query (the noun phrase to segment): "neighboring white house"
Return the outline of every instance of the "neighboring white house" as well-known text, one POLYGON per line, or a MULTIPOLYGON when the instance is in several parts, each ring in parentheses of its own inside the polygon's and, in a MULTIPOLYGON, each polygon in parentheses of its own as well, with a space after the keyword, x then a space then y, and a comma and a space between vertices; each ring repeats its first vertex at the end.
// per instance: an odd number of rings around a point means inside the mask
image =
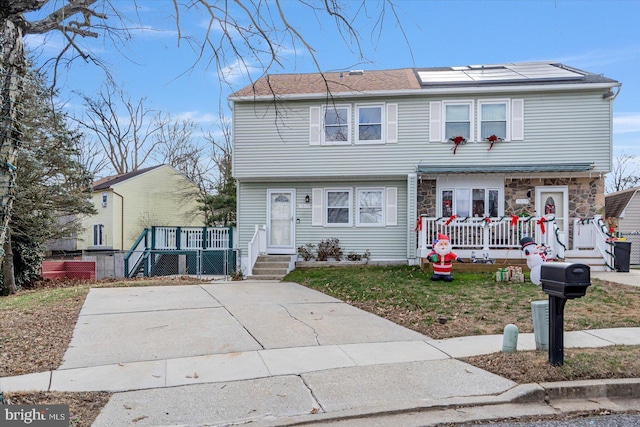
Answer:
POLYGON ((590 217, 604 206, 604 177, 610 171, 612 151, 612 102, 620 84, 614 80, 557 63, 539 62, 474 66, 338 72, 315 74, 270 75, 233 94, 233 173, 238 185, 237 220, 240 247, 245 249, 254 237, 256 226, 266 225, 266 253, 295 255, 297 246, 337 237, 345 253, 370 251, 372 260, 400 260, 416 263, 418 255, 416 225, 421 217, 437 221, 483 220, 492 226, 515 216, 551 214, 563 246, 572 241, 572 219, 590 217))

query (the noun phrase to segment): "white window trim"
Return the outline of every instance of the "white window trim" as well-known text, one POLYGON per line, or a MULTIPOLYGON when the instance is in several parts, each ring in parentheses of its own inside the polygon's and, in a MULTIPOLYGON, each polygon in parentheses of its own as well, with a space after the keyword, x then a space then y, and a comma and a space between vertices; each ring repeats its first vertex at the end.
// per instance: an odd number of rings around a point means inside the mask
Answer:
POLYGON ((321 132, 321 145, 333 146, 334 145, 351 145, 352 133, 353 133, 352 124, 352 108, 351 104, 326 104, 322 106, 321 113, 321 121, 322 125, 321 132), (327 108, 339 109, 340 108, 347 108, 347 141, 326 141, 326 125, 325 121, 326 113, 327 108))
POLYGON ((356 190, 356 209, 355 207, 356 225, 358 227, 386 227, 386 212, 387 208, 386 193, 386 189, 383 187, 357 187, 356 190), (377 191, 381 192, 382 198, 381 213, 382 217, 381 222, 376 224, 368 223, 360 223, 360 210, 361 192, 364 191, 377 191))
POLYGON ((466 142, 475 142, 475 120, 474 122, 475 113, 474 111, 475 103, 473 99, 465 99, 463 100, 443 100, 441 106, 441 136, 442 142, 450 142, 446 136, 446 125, 447 121, 446 112, 446 105, 468 105, 470 108, 470 135, 466 142))
MULTIPOLYGON (((452 214, 456 215, 457 202, 455 194, 457 189, 470 189, 470 203, 472 203, 472 189, 498 190, 498 217, 504 216, 505 193, 504 178, 482 179, 478 176, 476 180, 472 177, 449 177, 445 180, 438 180, 436 187, 437 200, 436 207, 437 216, 443 216, 442 195, 443 191, 449 190, 453 190, 453 199, 452 214)), ((473 207, 470 204, 470 209, 473 207)))
POLYGON ((324 227, 353 227, 353 188, 324 188, 324 199, 325 203, 323 207, 323 219, 324 227), (328 223, 328 211, 329 207, 328 200, 329 200, 328 193, 330 192, 348 192, 349 196, 348 205, 349 213, 348 217, 349 219, 348 223, 328 223))
POLYGON ((506 111, 506 133, 504 141, 511 141, 511 99, 478 99, 478 117, 477 130, 478 140, 482 142, 482 135, 481 131, 482 125, 482 105, 489 104, 504 104, 506 111))
POLYGON ((387 130, 386 127, 386 103, 365 103, 363 104, 355 104, 355 113, 356 125, 354 126, 355 140, 355 144, 359 144, 363 145, 368 144, 384 144, 387 130), (366 108, 379 107, 381 111, 381 138, 377 140, 359 140, 359 129, 360 125, 359 116, 359 110, 361 107, 366 108))
POLYGON ((104 246, 106 245, 105 230, 104 224, 100 223, 94 223, 92 229, 92 246, 104 246), (101 242, 96 242, 96 227, 101 227, 101 242))

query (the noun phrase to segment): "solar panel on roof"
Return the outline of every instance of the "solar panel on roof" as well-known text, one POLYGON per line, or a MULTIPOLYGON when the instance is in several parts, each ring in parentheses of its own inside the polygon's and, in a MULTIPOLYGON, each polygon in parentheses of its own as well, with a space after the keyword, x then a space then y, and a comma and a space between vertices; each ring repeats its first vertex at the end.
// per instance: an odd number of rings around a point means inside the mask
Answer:
POLYGON ((562 80, 571 79, 578 79, 584 77, 584 74, 549 63, 523 63, 519 64, 511 64, 484 66, 452 67, 448 70, 420 70, 416 73, 423 84, 452 83, 486 82, 497 81, 510 81, 549 80, 558 79, 562 80))

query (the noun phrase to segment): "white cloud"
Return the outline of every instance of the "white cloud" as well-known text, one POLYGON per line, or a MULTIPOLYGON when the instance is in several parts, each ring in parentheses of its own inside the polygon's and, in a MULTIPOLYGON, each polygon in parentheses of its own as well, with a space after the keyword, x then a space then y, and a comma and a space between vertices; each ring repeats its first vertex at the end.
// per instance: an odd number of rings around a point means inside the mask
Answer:
POLYGON ((635 46, 626 48, 601 50, 599 50, 586 52, 584 53, 555 58, 552 60, 559 62, 577 67, 577 68, 588 69, 598 68, 607 65, 628 62, 639 57, 640 50, 635 46))
POLYGON ((613 128, 614 134, 619 134, 640 132, 640 113, 624 113, 626 114, 615 115, 613 119, 613 128))

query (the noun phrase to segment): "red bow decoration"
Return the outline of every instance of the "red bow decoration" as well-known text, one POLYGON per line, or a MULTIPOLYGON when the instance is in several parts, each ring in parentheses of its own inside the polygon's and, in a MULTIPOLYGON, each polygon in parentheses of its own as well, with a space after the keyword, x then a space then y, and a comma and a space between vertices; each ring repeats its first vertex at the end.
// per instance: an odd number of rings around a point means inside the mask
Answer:
POLYGON ((537 221, 537 223, 541 228, 542 235, 543 234, 545 234, 545 227, 544 223, 546 222, 546 219, 543 217, 537 221))
POLYGON ((448 226, 453 220, 457 218, 457 215, 453 215, 451 216, 450 216, 448 220, 445 222, 445 226, 448 226))
POLYGON ((519 217, 516 215, 511 215, 511 226, 516 226, 518 222, 519 217))
POLYGON ((489 217, 485 217, 484 216, 483 221, 488 224, 492 222, 491 218, 489 217))
POLYGON ((414 229, 415 233, 416 232, 422 231, 422 222, 420 218, 417 221, 416 225, 414 229))
POLYGON ((460 136, 456 136, 456 137, 449 138, 449 141, 453 142, 455 144, 453 148, 452 146, 453 153, 455 156, 458 146, 463 143, 467 141, 466 140, 464 137, 460 136))
POLYGON ((504 139, 496 136, 497 135, 492 135, 486 138, 485 138, 489 143, 490 141, 490 145, 487 151, 490 151, 492 148, 494 143, 498 141, 502 141, 504 139))

